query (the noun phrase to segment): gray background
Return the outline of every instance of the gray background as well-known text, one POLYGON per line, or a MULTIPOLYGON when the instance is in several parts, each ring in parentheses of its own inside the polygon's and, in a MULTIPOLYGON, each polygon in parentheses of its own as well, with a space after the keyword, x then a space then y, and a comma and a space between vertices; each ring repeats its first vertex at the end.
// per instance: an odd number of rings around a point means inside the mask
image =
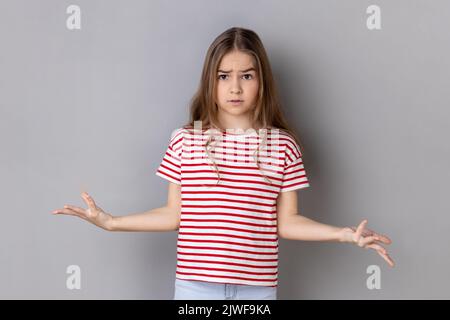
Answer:
POLYGON ((176 265, 176 232, 158 233, 108 233, 76 217, 50 215, 51 211, 66 204, 84 206, 80 193, 85 188, 103 209, 116 215, 141 212, 165 205, 167 195, 167 182, 154 174, 165 151, 172 131, 188 120, 188 102, 197 87, 206 50, 216 36, 231 26, 248 27, 259 34, 267 50, 282 96, 286 115, 299 133, 305 147, 304 160, 312 187, 299 192, 299 208, 301 213, 315 220, 340 226, 353 225, 368 217, 368 227, 391 236, 393 244, 387 248, 397 264, 393 270, 372 250, 367 251, 351 244, 280 240, 279 299, 383 299, 450 298, 448 235, 450 224, 448 194, 450 151, 448 140, 450 133, 448 85, 450 51, 448 37, 450 5, 448 1, 153 1, 4 1, 0 1, 0 117, 1 167, 0 298, 87 299, 172 299, 176 265), (367 30, 366 9, 371 3, 381 6, 381 30, 367 30), (73 264, 81 266, 81 290, 66 289, 66 267, 73 264), (68 30, 66 9, 71 3, 81 6, 81 30, 68 30), (374 264, 381 267, 381 290, 368 290, 366 268, 374 264))

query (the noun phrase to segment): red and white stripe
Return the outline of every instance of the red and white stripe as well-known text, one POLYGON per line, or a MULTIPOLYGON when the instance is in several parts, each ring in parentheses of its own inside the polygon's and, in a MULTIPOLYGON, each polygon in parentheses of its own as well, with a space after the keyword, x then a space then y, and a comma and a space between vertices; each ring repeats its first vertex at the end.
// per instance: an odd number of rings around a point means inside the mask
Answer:
POLYGON ((205 150, 205 144, 208 137, 204 132, 194 135, 193 129, 179 128, 173 132, 170 142, 156 175, 181 186, 182 204, 177 246, 177 262, 176 277, 180 279, 225 283, 266 286, 277 286, 278 264, 278 247, 276 201, 279 193, 308 187, 309 183, 304 167, 299 146, 289 134, 281 130, 275 134, 268 131, 268 148, 260 152, 259 164, 262 171, 272 182, 267 182, 257 167, 252 155, 261 140, 256 133, 252 134, 238 135, 222 132, 219 141, 211 153, 220 173, 220 182, 216 185, 218 178, 214 167, 205 150))

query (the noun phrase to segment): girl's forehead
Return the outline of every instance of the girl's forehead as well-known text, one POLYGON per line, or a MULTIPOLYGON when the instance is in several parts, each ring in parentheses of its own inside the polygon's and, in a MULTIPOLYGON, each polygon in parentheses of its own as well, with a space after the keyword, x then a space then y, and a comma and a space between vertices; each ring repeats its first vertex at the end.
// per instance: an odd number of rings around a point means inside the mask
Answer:
POLYGON ((240 52, 235 52, 224 55, 220 62, 219 69, 228 71, 233 70, 241 71, 254 67, 254 61, 253 57, 248 54, 240 52))

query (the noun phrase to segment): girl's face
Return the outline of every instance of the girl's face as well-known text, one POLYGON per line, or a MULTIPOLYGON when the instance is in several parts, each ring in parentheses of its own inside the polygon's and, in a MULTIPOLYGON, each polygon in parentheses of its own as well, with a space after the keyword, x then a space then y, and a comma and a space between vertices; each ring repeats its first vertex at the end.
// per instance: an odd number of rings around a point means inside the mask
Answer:
POLYGON ((229 120, 233 119, 242 125, 246 122, 250 120, 251 111, 255 106, 257 99, 259 83, 253 57, 246 53, 235 50, 224 55, 220 63, 217 74, 217 95, 216 102, 218 106, 219 116, 221 118, 229 120), (232 100, 240 100, 238 103, 232 100))

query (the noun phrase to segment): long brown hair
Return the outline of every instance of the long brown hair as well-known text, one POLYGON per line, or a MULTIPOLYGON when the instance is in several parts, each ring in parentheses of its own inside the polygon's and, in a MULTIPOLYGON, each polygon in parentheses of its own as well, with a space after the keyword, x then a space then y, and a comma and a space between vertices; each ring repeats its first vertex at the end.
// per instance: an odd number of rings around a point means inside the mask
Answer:
MULTIPOLYGON (((303 147, 295 132, 288 124, 283 114, 278 92, 274 79, 268 57, 262 42, 257 34, 253 31, 248 29, 237 27, 232 27, 219 35, 211 44, 206 54, 200 81, 197 91, 190 102, 190 119, 188 124, 183 127, 188 128, 193 128, 196 121, 200 121, 202 127, 220 130, 222 131, 226 129, 220 127, 218 119, 218 108, 215 101, 217 84, 217 73, 222 57, 233 50, 237 50, 251 55, 256 63, 255 67, 259 80, 259 85, 258 96, 255 108, 252 111, 252 116, 251 121, 257 132, 261 131, 266 132, 266 129, 274 128, 289 134, 296 141, 300 148, 302 153, 303 147)), ((221 178, 216 164, 209 154, 209 146, 212 141, 212 136, 210 136, 205 146, 206 152, 213 163, 219 179, 217 184, 221 178)), ((263 143, 257 148, 257 158, 259 155, 259 150, 264 144, 266 140, 266 134, 262 138, 263 143)), ((259 169, 258 160, 255 161, 259 169)), ((266 180, 268 178, 263 174, 266 180)))

